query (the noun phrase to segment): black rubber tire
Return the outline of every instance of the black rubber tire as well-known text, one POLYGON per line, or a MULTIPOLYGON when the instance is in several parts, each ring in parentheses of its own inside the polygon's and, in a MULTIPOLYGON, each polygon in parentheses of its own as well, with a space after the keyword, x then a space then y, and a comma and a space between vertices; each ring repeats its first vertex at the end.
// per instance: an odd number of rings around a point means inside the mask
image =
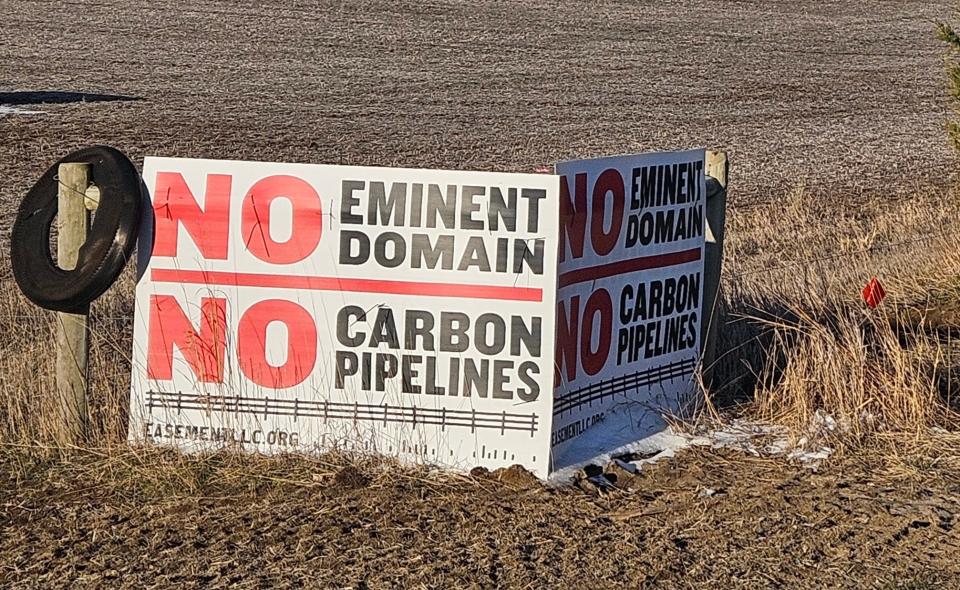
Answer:
POLYGON ((20 205, 11 235, 11 260, 14 277, 19 287, 29 300, 46 309, 68 312, 80 312, 110 287, 121 273, 135 246, 146 192, 139 174, 127 157, 116 149, 105 146, 94 146, 73 152, 52 166, 33 187, 20 205), (59 268, 51 256, 49 244, 51 225, 56 218, 58 207, 58 166, 65 162, 91 164, 91 181, 100 189, 100 201, 86 241, 80 249, 76 269, 68 271, 59 268))

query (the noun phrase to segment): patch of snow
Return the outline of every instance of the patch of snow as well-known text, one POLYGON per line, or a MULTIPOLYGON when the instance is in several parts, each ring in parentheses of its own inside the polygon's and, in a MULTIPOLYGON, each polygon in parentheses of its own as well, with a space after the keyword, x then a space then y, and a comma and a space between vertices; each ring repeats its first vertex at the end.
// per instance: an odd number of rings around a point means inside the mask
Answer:
MULTIPOLYGON (((598 454, 589 460, 566 466, 552 473, 550 477, 550 483, 560 485, 570 481, 584 465, 590 464, 603 466, 611 462, 632 473, 640 471, 645 466, 666 458, 674 457, 679 451, 692 447, 708 447, 716 449, 733 449, 752 456, 765 457, 782 457, 814 467, 833 453, 833 448, 821 445, 811 451, 811 440, 821 440, 819 436, 804 437, 791 444, 787 428, 736 420, 718 429, 694 434, 677 431, 669 427, 635 442, 617 448, 610 452, 598 454)), ((838 427, 836 420, 825 414, 815 419, 814 431, 832 431, 838 427)))
POLYGON ((824 446, 814 451, 805 451, 801 449, 794 449, 787 454, 787 459, 796 460, 807 464, 818 462, 827 459, 833 452, 833 448, 824 446))
POLYGON ((628 461, 620 460, 628 471, 636 472, 645 464, 652 463, 664 458, 673 457, 676 452, 690 446, 692 438, 684 433, 678 433, 667 427, 660 431, 623 446, 618 447, 609 452, 592 454, 594 456, 564 466, 551 473, 549 480, 551 483, 564 484, 574 477, 583 466, 588 464, 605 465, 617 458, 632 455, 639 455, 644 458, 628 461))
POLYGON ((634 474, 639 472, 639 468, 635 465, 618 458, 614 458, 612 462, 622 469, 634 474))
POLYGON ((7 115, 26 115, 43 114, 43 111, 36 111, 18 108, 10 105, 0 104, 0 116, 7 115))
POLYGON ((575 474, 580 467, 601 461, 604 466, 614 458, 628 454, 645 456, 657 454, 675 444, 681 444, 682 438, 675 438, 658 410, 639 403, 626 403, 616 405, 603 413, 601 420, 587 427, 574 439, 560 442, 552 448, 552 467, 563 473, 575 474))

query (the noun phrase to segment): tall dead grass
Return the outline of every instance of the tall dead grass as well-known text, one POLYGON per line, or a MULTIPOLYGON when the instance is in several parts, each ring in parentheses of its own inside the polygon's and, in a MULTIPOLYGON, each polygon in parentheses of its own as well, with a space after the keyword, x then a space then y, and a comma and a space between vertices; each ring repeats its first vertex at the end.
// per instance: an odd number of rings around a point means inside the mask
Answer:
MULTIPOLYGON (((52 406, 55 390, 55 352, 54 339, 56 314, 36 307, 21 295, 12 277, 6 249, 0 255, 0 267, 4 272, 0 285, 0 406, 0 444, 27 445, 45 444, 56 439, 57 424, 52 406)), ((117 285, 92 305, 90 324, 91 343, 89 369, 90 422, 87 428, 90 442, 99 446, 109 446, 125 440, 131 367, 134 274, 129 267, 117 285)))
POLYGON ((960 327, 960 254, 955 246, 960 230, 956 225, 957 203, 955 193, 924 194, 896 202, 839 206, 811 200, 802 189, 787 196, 778 211, 772 206, 737 213, 730 220, 725 264, 726 318, 718 370, 721 400, 757 402, 750 409, 759 418, 787 425, 797 436, 829 435, 837 443, 863 443, 879 432, 923 434, 933 427, 955 429, 960 423, 954 407, 957 356, 954 331, 960 327), (860 290, 875 275, 884 285, 889 297, 876 309, 869 309, 861 299, 860 290))
POLYGON ((759 415, 765 419, 787 424, 795 434, 819 428, 821 434, 845 435, 858 441, 879 430, 920 432, 934 425, 950 424, 953 415, 940 388, 940 373, 947 369, 948 352, 936 335, 927 334, 914 325, 904 324, 882 312, 875 315, 849 309, 827 311, 829 319, 797 309, 792 323, 770 324, 773 333, 768 348, 767 364, 755 395, 759 415))

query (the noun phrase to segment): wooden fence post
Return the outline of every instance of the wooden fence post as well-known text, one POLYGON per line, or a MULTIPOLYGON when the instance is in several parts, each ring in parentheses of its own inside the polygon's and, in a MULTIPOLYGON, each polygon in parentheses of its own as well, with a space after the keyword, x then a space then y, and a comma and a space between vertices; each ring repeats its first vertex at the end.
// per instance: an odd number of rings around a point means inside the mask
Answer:
MULTIPOLYGON (((89 423, 87 393, 89 336, 87 323, 89 306, 76 313, 58 313, 56 331, 57 358, 56 363, 57 393, 56 408, 58 422, 56 435, 62 445, 79 445, 85 440, 89 423)), ((79 249, 86 240, 89 223, 89 216, 85 196, 89 184, 90 168, 89 164, 65 163, 58 167, 58 222, 57 265, 64 270, 73 270, 77 265, 79 249)))
POLYGON ((701 344, 703 375, 703 383, 708 388, 712 386, 713 366, 716 360, 716 347, 718 334, 721 272, 725 229, 726 203, 728 182, 729 162, 726 152, 709 150, 706 153, 706 174, 717 181, 720 190, 708 191, 706 206, 707 232, 705 249, 703 306, 705 325, 702 334, 701 344))

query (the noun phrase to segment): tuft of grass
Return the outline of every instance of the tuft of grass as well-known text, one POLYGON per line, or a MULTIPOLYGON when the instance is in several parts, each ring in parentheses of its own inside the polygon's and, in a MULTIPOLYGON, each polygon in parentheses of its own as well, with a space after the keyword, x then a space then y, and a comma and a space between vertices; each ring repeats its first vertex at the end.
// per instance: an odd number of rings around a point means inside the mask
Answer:
POLYGON ((955 406, 957 383, 956 332, 960 325, 960 254, 955 249, 957 194, 950 192, 917 194, 911 198, 893 202, 837 203, 826 207, 800 187, 779 205, 732 212, 728 226, 724 273, 724 318, 717 364, 719 388, 711 394, 718 405, 751 404, 747 409, 759 418, 788 426, 797 437, 827 431, 836 444, 864 444, 876 433, 896 433, 914 438, 934 427, 952 430, 960 426, 955 406), (874 311, 862 301, 860 290, 873 277, 879 277, 889 297, 874 311))
POLYGON ((796 434, 816 425, 818 415, 832 421, 824 427, 829 434, 853 441, 862 441, 877 431, 893 431, 919 435, 934 426, 952 427, 957 424, 957 415, 946 400, 951 391, 941 392, 941 375, 948 370, 949 350, 937 334, 927 332, 922 326, 906 321, 902 312, 883 309, 873 312, 848 307, 832 310, 790 309, 793 320, 776 324, 763 319, 773 330, 766 367, 756 393, 757 411, 762 418, 788 425, 796 434))

